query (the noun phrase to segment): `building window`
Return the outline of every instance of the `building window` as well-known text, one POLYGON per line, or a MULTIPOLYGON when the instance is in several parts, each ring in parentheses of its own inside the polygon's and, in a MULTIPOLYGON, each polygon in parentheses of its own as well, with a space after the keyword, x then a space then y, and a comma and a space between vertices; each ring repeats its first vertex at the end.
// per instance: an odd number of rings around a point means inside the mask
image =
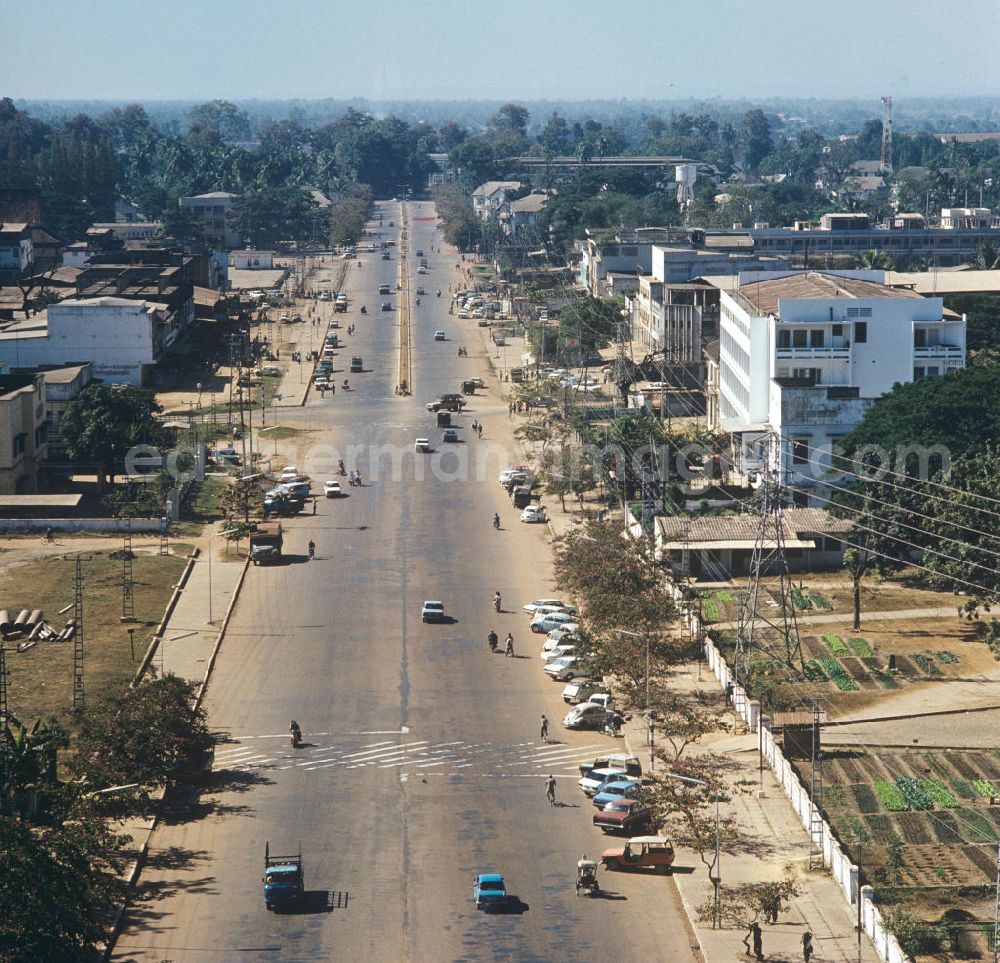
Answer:
POLYGON ((867 343, 867 322, 859 322, 854 322, 854 340, 856 344, 867 343))
POLYGON ((807 346, 807 332, 804 330, 797 330, 793 332, 793 347, 798 348, 802 348, 807 346))
POLYGON ((927 330, 924 328, 914 328, 914 347, 919 348, 927 347, 927 330))
POLYGON ((831 329, 831 333, 832 337, 837 338, 843 336, 843 324, 834 324, 831 329))
POLYGON ((25 453, 26 446, 27 433, 17 433, 13 439, 13 456, 16 457, 25 453))
POLYGON ((824 335, 825 333, 823 329, 815 329, 810 331, 810 346, 814 348, 820 348, 824 346, 824 335))
POLYGON ((872 314, 872 307, 860 307, 860 317, 865 318, 871 318, 872 314))
POLYGON ((792 439, 792 465, 805 465, 809 463, 809 447, 810 437, 800 437, 792 439))
POLYGON ((926 376, 926 368, 922 366, 918 366, 914 368, 914 380, 919 380, 926 376))
POLYGON ((791 333, 787 330, 778 330, 778 349, 788 349, 791 345, 791 333))

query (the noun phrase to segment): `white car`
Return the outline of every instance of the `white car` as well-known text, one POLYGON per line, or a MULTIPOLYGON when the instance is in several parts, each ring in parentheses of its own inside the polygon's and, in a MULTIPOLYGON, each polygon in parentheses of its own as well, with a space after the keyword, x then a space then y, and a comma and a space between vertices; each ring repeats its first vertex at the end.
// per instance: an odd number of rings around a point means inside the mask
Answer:
POLYGON ((569 633, 564 633, 556 636, 548 635, 543 645, 543 651, 551 651, 561 645, 574 645, 578 644, 578 637, 569 633))
POLYGON ((520 516, 520 521, 524 523, 546 523, 547 517, 543 506, 537 505, 528 505, 522 512, 520 516))
POLYGON ((328 480, 324 482, 324 493, 327 498, 336 498, 342 496, 342 490, 339 482, 334 480, 328 480))
POLYGON ((584 670, 576 656, 565 656, 559 659, 548 662, 544 667, 545 673, 554 680, 561 681, 567 681, 576 676, 585 674, 584 670))
POLYGON ((543 649, 540 654, 540 658, 546 663, 554 660, 571 656, 576 654, 576 644, 558 644, 550 650, 543 649))
POLYGON ((534 615, 537 618, 550 614, 558 612, 570 614, 576 616, 577 610, 575 606, 564 604, 551 604, 540 606, 535 610, 534 615))
POLYGON ((439 622, 445 620, 444 605, 443 601, 431 600, 427 600, 423 603, 421 615, 423 622, 430 622, 434 621, 439 622))
MULTIPOLYGON (((592 797, 596 794, 598 787, 610 777, 631 778, 623 765, 610 765, 592 770, 585 776, 578 781, 578 786, 587 796, 592 797)), ((576 706, 567 714, 567 718, 581 706, 576 706)))
POLYGON ((444 330, 440 329, 434 331, 434 341, 446 341, 446 334, 444 330))
POLYGON ((297 467, 293 466, 285 466, 281 471, 279 475, 279 482, 288 482, 296 480, 299 476, 297 467))
POLYGON ((522 606, 523 611, 533 615, 538 608, 546 606, 551 606, 563 609, 567 607, 562 600, 554 598, 541 598, 528 603, 522 606))
POLYGON ((432 451, 430 441, 428 438, 417 438, 415 441, 415 451, 425 453, 429 453, 432 451))
POLYGON ((529 625, 531 631, 538 634, 547 633, 553 629, 558 628, 564 628, 573 623, 574 617, 570 613, 558 611, 539 616, 535 616, 529 625))
POLYGON ((562 691, 562 697, 564 701, 572 705, 588 701, 592 695, 601 693, 604 687, 602 683, 584 679, 569 681, 562 691))
POLYGON ((319 390, 324 391, 330 388, 330 384, 326 376, 319 374, 314 377, 313 387, 319 390))
POLYGON ((570 729, 593 729, 602 728, 607 721, 608 711, 604 706, 588 702, 575 705, 562 721, 564 727, 570 729))
POLYGON ((527 466, 514 466, 505 470, 498 476, 499 485, 504 486, 509 482, 511 478, 520 475, 527 475, 527 466))

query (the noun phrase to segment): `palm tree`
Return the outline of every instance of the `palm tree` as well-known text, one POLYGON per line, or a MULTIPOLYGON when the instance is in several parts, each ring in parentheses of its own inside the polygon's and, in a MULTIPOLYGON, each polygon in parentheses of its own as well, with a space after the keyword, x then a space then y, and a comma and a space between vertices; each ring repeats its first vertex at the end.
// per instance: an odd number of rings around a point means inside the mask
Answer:
POLYGON ((893 259, 891 255, 884 251, 880 251, 876 249, 871 249, 862 253, 858 260, 859 267, 871 270, 893 270, 893 259))

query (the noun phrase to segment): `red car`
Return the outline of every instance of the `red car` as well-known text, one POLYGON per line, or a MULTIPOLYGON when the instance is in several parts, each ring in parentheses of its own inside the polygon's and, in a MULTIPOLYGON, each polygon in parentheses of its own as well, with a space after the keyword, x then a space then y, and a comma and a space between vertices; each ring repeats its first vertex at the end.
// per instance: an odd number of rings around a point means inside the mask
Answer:
POLYGON ((635 799, 621 798, 611 802, 603 809, 593 815, 593 824, 606 833, 619 833, 630 836, 638 835, 648 830, 653 814, 652 809, 635 799))

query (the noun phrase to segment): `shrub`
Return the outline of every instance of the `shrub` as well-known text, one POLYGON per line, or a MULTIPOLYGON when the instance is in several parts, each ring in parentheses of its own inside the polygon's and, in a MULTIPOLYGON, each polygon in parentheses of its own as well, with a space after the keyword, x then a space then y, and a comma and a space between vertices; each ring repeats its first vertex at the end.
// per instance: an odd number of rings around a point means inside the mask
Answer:
POLYGON ((887 780, 877 780, 875 784, 875 792, 883 806, 891 812, 902 812, 911 809, 907 799, 896 784, 887 780))
POLYGON ((895 936, 902 950, 910 956, 937 952, 941 946, 941 939, 936 927, 898 906, 887 908, 882 917, 887 930, 895 936))

